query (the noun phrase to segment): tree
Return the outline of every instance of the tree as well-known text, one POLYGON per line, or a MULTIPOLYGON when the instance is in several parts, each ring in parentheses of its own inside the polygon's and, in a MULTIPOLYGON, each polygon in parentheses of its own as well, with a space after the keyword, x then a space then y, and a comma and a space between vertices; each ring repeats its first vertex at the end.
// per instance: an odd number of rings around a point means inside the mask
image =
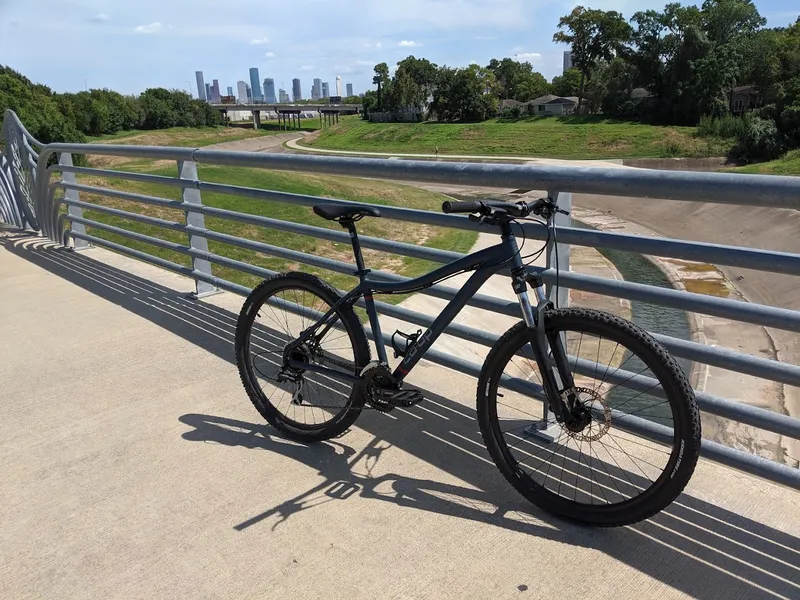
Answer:
POLYGON ((495 76, 497 95, 500 99, 513 99, 521 102, 525 102, 548 93, 550 87, 543 75, 534 71, 532 65, 528 62, 519 62, 510 58, 505 58, 501 60, 492 59, 486 68, 495 76))
POLYGON ((766 19, 761 16, 751 0, 704 0, 701 11, 703 28, 712 43, 720 46, 733 43, 742 37, 751 35, 766 24, 766 19))
POLYGON ((377 107, 378 111, 384 110, 384 93, 390 82, 389 75, 389 69, 387 64, 384 62, 374 66, 374 71, 373 84, 377 84, 377 107))
POLYGON ((554 42, 569 44, 571 48, 573 64, 581 71, 581 81, 578 96, 578 112, 581 108, 586 80, 599 60, 610 61, 614 56, 623 52, 626 44, 631 38, 632 30, 621 14, 615 11, 605 11, 585 8, 579 5, 568 15, 561 18, 558 25, 559 30, 553 37, 554 42))
POLYGON ((582 76, 580 70, 574 68, 570 68, 563 73, 563 75, 554 77, 551 87, 552 93, 558 96, 567 97, 573 97, 578 96, 580 89, 582 76))
POLYGON ((618 57, 602 67, 594 78, 597 83, 595 93, 597 97, 596 102, 605 114, 629 117, 635 113, 635 109, 631 105, 632 92, 635 85, 636 75, 636 69, 632 63, 622 58, 618 57))
POLYGON ((377 96, 377 92, 373 90, 368 90, 364 95, 362 103, 363 111, 363 115, 365 119, 369 119, 369 113, 374 110, 377 110, 378 102, 377 96))
POLYGON ((424 111, 432 94, 437 78, 437 65, 426 59, 418 59, 412 55, 397 63, 397 69, 395 75, 395 79, 408 77, 414 83, 415 87, 406 84, 406 88, 403 94, 407 106, 416 106, 420 111, 424 111))
POLYGON ((458 121, 469 122, 482 121, 495 116, 497 111, 497 98, 492 92, 495 82, 493 73, 487 69, 473 64, 466 68, 458 69, 442 67, 439 71, 430 111, 441 121, 458 121))

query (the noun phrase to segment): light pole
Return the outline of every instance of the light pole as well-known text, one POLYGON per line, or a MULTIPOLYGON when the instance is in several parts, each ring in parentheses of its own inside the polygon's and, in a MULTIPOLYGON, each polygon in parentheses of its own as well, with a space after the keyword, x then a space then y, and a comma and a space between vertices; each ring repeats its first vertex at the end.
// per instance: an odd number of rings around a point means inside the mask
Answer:
POLYGON ((185 80, 185 81, 189 86, 190 92, 190 96, 193 97, 193 89, 190 80, 185 80))
POLYGON ((85 79, 85 89, 88 93, 88 79, 85 79))

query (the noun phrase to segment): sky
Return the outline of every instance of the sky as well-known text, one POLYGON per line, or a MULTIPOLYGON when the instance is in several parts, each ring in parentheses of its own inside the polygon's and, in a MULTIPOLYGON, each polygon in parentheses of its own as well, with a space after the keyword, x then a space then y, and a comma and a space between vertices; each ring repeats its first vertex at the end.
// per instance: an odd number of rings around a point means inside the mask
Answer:
MULTIPOLYGON (((107 88, 134 95, 149 87, 181 88, 196 94, 195 71, 203 70, 206 83, 218 78, 223 92, 241 80, 249 82, 249 67, 259 67, 261 81, 268 76, 291 93, 292 78, 299 77, 304 97, 310 96, 313 77, 334 83, 337 74, 358 93, 371 89, 372 67, 382 61, 392 66, 408 55, 424 57, 440 65, 459 67, 475 62, 484 65, 492 58, 510 57, 529 62, 549 79, 562 73, 564 47, 551 42, 559 19, 577 4, 622 12, 627 18, 638 10, 663 8, 667 0, 587 0, 583 2, 544 0, 262 0, 230 4, 213 0, 0 0, 0 62, 59 92, 75 92, 87 88, 107 88)), ((796 0, 755 0, 769 26, 785 26, 795 21, 800 11, 796 0)))

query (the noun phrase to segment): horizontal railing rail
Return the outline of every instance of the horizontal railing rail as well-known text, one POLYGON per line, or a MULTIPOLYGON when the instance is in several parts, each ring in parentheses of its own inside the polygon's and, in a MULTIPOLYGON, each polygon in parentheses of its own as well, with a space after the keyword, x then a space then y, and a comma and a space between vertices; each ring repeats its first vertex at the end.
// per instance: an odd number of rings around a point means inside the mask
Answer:
MULTIPOLYGON (((213 275, 212 264, 259 277, 270 277, 274 271, 209 251, 208 241, 352 276, 356 265, 217 231, 204 225, 207 217, 348 244, 349 238, 345 232, 202 204, 202 193, 233 195, 265 202, 279 202, 307 206, 319 203, 349 203, 342 200, 203 181, 197 174, 197 164, 240 166, 398 180, 544 190, 568 206, 571 192, 795 209, 800 205, 800 179, 720 173, 694 173, 588 167, 565 167, 443 163, 248 153, 198 149, 106 145, 52 144, 42 148, 32 180, 36 185, 32 203, 40 231, 53 241, 81 248, 93 243, 195 279, 199 295, 215 288, 245 295, 250 288, 213 275), (177 161, 179 177, 72 166, 71 154, 118 156, 177 161), (76 176, 166 185, 180 190, 181 200, 124 191, 104 185, 78 183, 76 176), (86 217, 84 210, 183 234, 186 243, 171 241, 86 217), (101 237, 101 231, 188 257, 191 268, 101 237), (117 199, 142 206, 141 213, 81 200, 82 193, 117 199), (184 223, 146 214, 148 206, 173 209, 185 214, 184 223), (47 165, 53 155, 59 156, 58 164, 47 165), (51 181, 60 172, 61 180, 51 181)), ((582 229, 563 220, 557 225, 561 271, 556 278, 554 253, 541 273, 549 287, 571 288, 800 333, 800 312, 792 310, 625 281, 605 279, 569 271, 568 245, 615 249, 655 256, 754 269, 786 275, 800 275, 800 255, 785 252, 582 229)), ((655 336, 676 356, 703 364, 788 385, 800 386, 800 366, 659 334, 655 336)), ((800 439, 800 419, 699 391, 698 402, 703 411, 787 438, 800 439)), ((781 483, 800 488, 800 469, 704 439, 702 452, 709 458, 781 483)), ((484 230, 464 217, 390 206, 379 206, 385 218, 467 230, 484 230)), ((364 236, 360 239, 364 248, 443 263, 460 258, 459 253, 364 236)), ((425 328, 433 317, 395 304, 377 303, 380 314, 425 328)), ((489 348, 498 339, 496 334, 465 325, 453 323, 445 333, 489 348)), ((477 377, 479 364, 434 349, 425 356, 432 361, 477 377)), ((518 318, 517 304, 479 293, 470 303, 474 307, 518 318)), ((458 291, 449 285, 438 285, 423 292, 438 298, 451 299, 458 291)), ((547 233, 539 226, 527 224, 522 227, 527 240, 544 240, 547 233)), ((631 427, 643 435, 664 435, 653 430, 653 423, 632 421, 631 427)), ((374 271, 374 276, 401 281, 407 278, 393 273, 374 271)))

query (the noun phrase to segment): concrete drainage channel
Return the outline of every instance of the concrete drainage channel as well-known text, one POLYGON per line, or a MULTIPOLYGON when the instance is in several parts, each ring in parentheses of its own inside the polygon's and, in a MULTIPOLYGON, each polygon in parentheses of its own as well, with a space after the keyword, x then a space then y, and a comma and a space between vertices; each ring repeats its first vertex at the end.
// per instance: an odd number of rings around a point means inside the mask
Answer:
MULTIPOLYGON (((687 340, 691 340, 692 336, 688 314, 684 311, 633 300, 631 304, 632 310, 632 321, 643 328, 651 332, 687 340)), ((625 281, 669 288, 673 286, 665 274, 652 262, 640 254, 605 248, 596 248, 599 252, 609 260, 619 272, 625 281)), ((683 358, 676 359, 687 374, 692 372, 692 362, 683 358)), ((589 229, 597 230, 597 228, 573 218, 572 222, 573 226, 589 229)))

